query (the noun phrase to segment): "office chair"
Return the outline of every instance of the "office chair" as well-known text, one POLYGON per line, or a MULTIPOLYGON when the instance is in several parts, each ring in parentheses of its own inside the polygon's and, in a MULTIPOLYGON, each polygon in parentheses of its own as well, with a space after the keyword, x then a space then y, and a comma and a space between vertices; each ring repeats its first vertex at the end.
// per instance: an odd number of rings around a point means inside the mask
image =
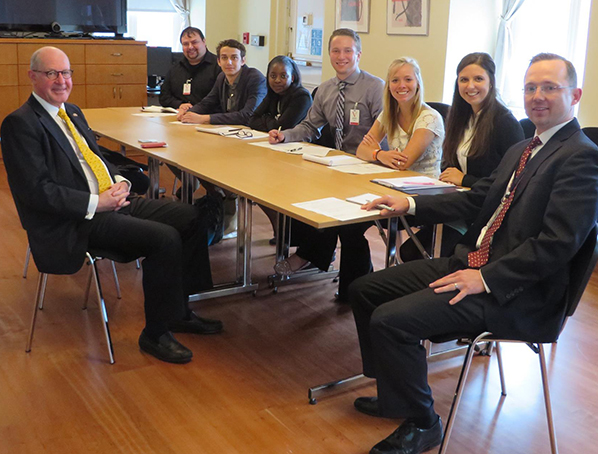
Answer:
POLYGON ((427 102, 426 104, 432 108, 439 112, 442 117, 445 124, 447 119, 450 108, 450 105, 444 103, 438 102, 427 102))
POLYGON ((526 138, 532 138, 534 135, 536 128, 532 121, 531 120, 527 118, 522 118, 524 119, 519 120, 519 122, 523 130, 525 139, 526 138))
MULTIPOLYGON (((102 319, 104 333, 108 349, 109 360, 110 364, 114 364, 114 352, 109 329, 107 312, 106 309, 96 262, 102 258, 110 259, 114 264, 115 261, 126 262, 125 258, 103 251, 95 250, 86 252, 87 258, 87 263, 90 267, 90 273, 87 285, 84 304, 82 309, 86 311, 92 280, 95 284, 95 290, 102 319)), ((39 275, 30 329, 26 346, 26 352, 30 352, 33 338, 37 314, 38 311, 43 309, 44 300, 48 277, 48 273, 39 272, 39 275)))
POLYGON ((588 137, 591 140, 597 145, 598 145, 598 127, 586 127, 582 128, 582 130, 588 137))
MULTIPOLYGON (((496 345, 497 359, 498 364, 502 395, 506 397, 506 389, 499 342, 526 343, 539 357, 550 442, 552 454, 558 454, 551 404, 545 356, 543 343, 535 342, 531 339, 526 341, 496 338, 489 331, 476 335, 466 336, 469 346, 460 375, 447 422, 442 442, 438 454, 445 454, 448 448, 448 444, 472 360, 475 348, 478 343, 490 341, 496 345)), ((574 313, 581 298, 598 260, 598 244, 597 239, 598 229, 595 225, 584 244, 570 263, 570 282, 563 301, 567 308, 566 315, 560 330, 561 333, 566 322, 574 313)), ((442 342, 448 340, 448 336, 442 338, 430 339, 434 342, 442 342)), ((544 343, 556 342, 558 335, 552 341, 544 343)))

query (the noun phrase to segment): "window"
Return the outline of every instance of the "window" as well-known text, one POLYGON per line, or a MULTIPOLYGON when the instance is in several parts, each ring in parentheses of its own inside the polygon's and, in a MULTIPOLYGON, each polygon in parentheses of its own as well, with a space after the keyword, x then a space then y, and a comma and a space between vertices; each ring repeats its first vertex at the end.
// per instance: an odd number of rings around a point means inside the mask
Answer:
POLYGON ((556 53, 572 61, 577 71, 578 77, 578 85, 582 87, 585 65, 591 0, 526 0, 514 16, 511 26, 513 47, 509 60, 505 62, 508 74, 501 92, 502 98, 518 119, 526 117, 523 105, 522 89, 524 76, 530 60, 535 55, 541 52, 556 53))
POLYGON ((138 40, 147 41, 147 46, 171 47, 173 52, 180 52, 181 48, 179 38, 183 23, 181 16, 177 13, 169 0, 128 0, 128 6, 127 17, 128 31, 127 36, 131 36, 138 40))

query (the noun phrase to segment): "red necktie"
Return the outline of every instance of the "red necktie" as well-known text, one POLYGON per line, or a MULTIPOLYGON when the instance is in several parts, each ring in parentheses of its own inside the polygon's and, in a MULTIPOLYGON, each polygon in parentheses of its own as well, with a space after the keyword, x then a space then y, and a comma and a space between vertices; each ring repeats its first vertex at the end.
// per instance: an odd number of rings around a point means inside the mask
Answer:
POLYGON ((501 225, 506 214, 513 200, 519 177, 528 161, 533 150, 542 143, 537 135, 527 146, 522 155, 511 186, 513 186, 510 190, 506 199, 502 202, 502 206, 501 210, 483 236, 481 244, 479 249, 468 254, 468 267, 479 269, 488 262, 490 253, 490 246, 492 238, 495 233, 501 225), (517 182, 513 184, 516 180, 517 182))

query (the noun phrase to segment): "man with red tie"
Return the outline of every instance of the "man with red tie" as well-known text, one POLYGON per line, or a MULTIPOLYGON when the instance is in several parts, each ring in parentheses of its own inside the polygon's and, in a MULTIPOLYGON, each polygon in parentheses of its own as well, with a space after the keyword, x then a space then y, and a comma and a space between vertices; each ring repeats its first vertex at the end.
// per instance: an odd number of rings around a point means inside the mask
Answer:
POLYGON ((565 314, 563 298, 568 282, 569 263, 581 246, 596 222, 598 198, 598 149, 583 133, 574 115, 574 107, 580 100, 582 92, 578 87, 575 69, 569 61, 555 54, 540 54, 532 59, 525 76, 524 99, 526 113, 536 127, 535 138, 512 145, 493 174, 477 182, 470 191, 405 199, 385 196, 364 207, 369 210, 381 203, 391 206, 395 212, 383 211, 385 215, 412 214, 417 224, 441 223, 465 219, 471 226, 451 257, 411 262, 364 276, 351 285, 349 294, 357 326, 365 375, 377 379, 378 397, 359 397, 355 402, 356 409, 369 415, 407 419, 395 432, 372 448, 371 453, 416 454, 431 449, 441 443, 442 431, 440 419, 434 410, 433 399, 427 380, 426 353, 419 341, 432 337, 489 331, 500 337, 519 339, 549 340, 557 334, 565 314))
POLYGON ((72 88, 73 75, 67 55, 55 47, 43 47, 32 54, 28 75, 34 91, 27 102, 3 121, 1 131, 3 156, 10 188, 37 267, 40 272, 56 274, 73 274, 82 267, 88 249, 112 252, 131 261, 142 256, 145 315, 145 327, 139 339, 140 350, 166 362, 183 363, 191 360, 192 352, 173 337, 171 332, 187 332, 209 334, 222 331, 221 321, 200 318, 189 309, 187 303, 188 295, 212 287, 212 283, 205 228, 196 207, 164 200, 151 200, 129 195, 129 184, 101 155, 93 133, 79 108, 67 102, 72 88))

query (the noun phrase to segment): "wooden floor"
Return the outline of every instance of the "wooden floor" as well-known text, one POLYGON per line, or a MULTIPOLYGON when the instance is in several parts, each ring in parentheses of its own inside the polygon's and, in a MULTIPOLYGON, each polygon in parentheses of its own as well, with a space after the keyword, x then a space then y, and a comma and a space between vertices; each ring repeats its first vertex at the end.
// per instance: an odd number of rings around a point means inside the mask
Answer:
MULTIPOLYGON (((372 418, 355 412, 352 403, 356 397, 376 392, 371 384, 321 399, 317 405, 308 405, 307 387, 360 372, 360 358, 351 310, 332 301, 336 284, 327 281, 284 287, 275 295, 266 286, 266 276, 272 271, 274 248, 266 243, 272 233, 260 209, 254 209, 254 280, 261 284, 256 298, 248 294, 207 301, 197 308, 202 315, 223 319, 226 332, 215 336, 178 335, 179 339, 194 351, 195 357, 189 365, 169 365, 140 353, 136 342, 143 325, 141 274, 133 264, 118 265, 124 298, 117 300, 106 262, 103 277, 117 363, 109 366, 97 306, 81 311, 86 273, 50 278, 45 308, 39 315, 32 353, 24 352, 38 272, 31 264, 27 280, 20 277, 27 243, 16 214, 6 181, 4 167, 0 164, 0 433, 0 454, 126 453, 329 454, 364 453, 393 430, 400 421, 372 418)), ((450 453, 536 454, 550 452, 537 357, 524 346, 504 347, 508 396, 501 399, 495 358, 476 358, 449 448, 450 453)), ((575 317, 570 321, 558 344, 548 348, 549 373, 560 453, 597 453, 595 438, 598 433, 598 302, 598 280, 595 275, 575 317)), ((430 382, 435 394, 437 411, 446 419, 462 357, 444 358, 430 363, 430 382)), ((234 241, 229 240, 211 249, 215 280, 224 281, 234 273, 234 241)), ((377 269, 382 266, 382 245, 374 233, 369 231, 377 269)))

